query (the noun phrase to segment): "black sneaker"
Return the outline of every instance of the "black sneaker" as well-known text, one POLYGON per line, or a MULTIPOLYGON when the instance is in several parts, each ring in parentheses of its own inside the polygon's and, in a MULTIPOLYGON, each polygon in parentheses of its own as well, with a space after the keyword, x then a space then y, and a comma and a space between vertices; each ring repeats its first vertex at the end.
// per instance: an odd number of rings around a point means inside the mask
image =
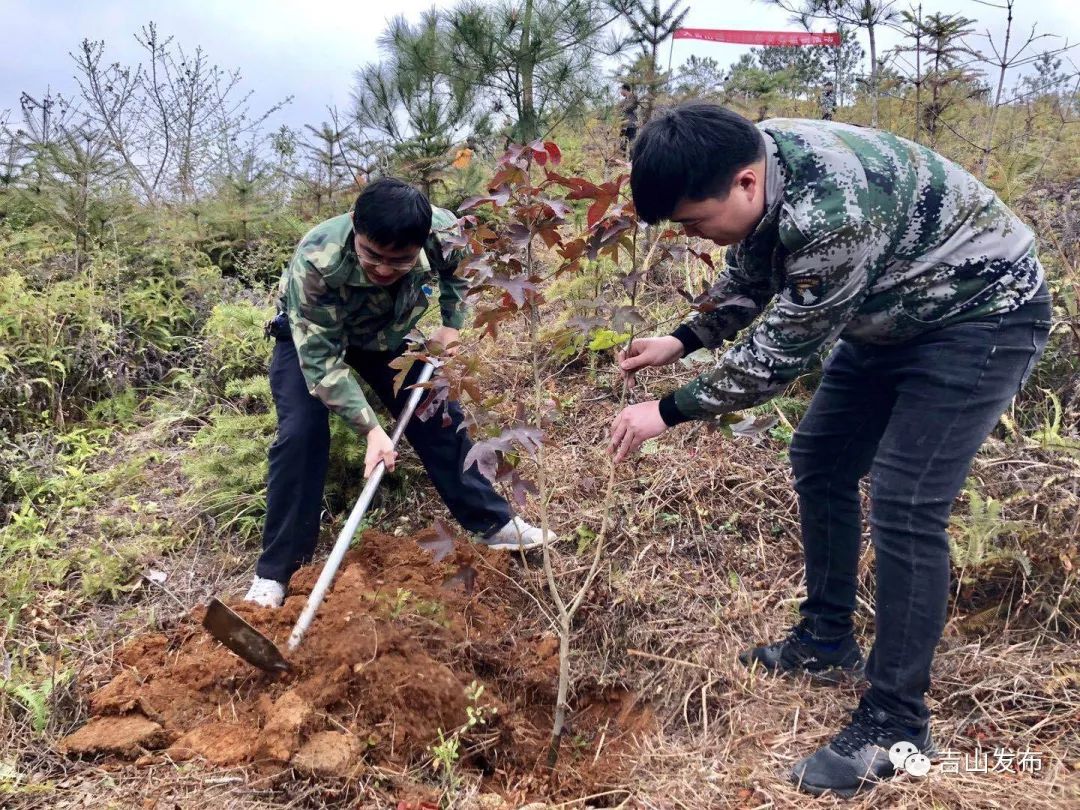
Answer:
POLYGON ((928 759, 936 754, 928 723, 918 730, 897 723, 887 712, 861 704, 852 713, 852 720, 828 744, 795 765, 790 774, 791 781, 802 791, 816 795, 830 791, 844 798, 849 798, 894 774, 899 766, 894 764, 889 751, 898 743, 907 743, 904 749, 898 751, 897 759, 921 754, 928 759))
POLYGON ((783 674, 807 674, 815 681, 831 684, 836 684, 862 676, 864 668, 864 661, 860 649, 853 636, 847 636, 830 649, 812 637, 801 623, 790 629, 788 636, 780 641, 752 648, 738 655, 740 662, 749 667, 755 662, 768 671, 783 674))

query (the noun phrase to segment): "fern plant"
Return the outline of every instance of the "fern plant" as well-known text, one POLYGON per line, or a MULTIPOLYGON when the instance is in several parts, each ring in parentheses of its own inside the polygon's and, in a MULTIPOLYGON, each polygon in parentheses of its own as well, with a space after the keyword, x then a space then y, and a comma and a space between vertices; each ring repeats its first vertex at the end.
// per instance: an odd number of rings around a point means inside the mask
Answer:
MULTIPOLYGON (((267 453, 275 431, 275 419, 272 413, 266 412, 251 414, 228 408, 219 408, 194 438, 193 443, 198 452, 185 459, 181 467, 192 483, 192 490, 186 501, 217 521, 220 529, 234 532, 247 540, 257 535, 265 512, 266 492, 267 453)), ((268 387, 266 379, 259 381, 268 387)))
POLYGON ((25 675, 3 680, 0 684, 3 690, 26 714, 30 721, 32 729, 37 733, 43 732, 48 725, 51 716, 52 702, 51 698, 57 686, 61 685, 70 679, 74 673, 70 670, 62 670, 41 680, 25 675))
MULTIPOLYGON (((260 531, 266 508, 267 453, 277 431, 268 377, 258 376, 228 382, 225 387, 226 401, 213 412, 208 423, 194 436, 193 445, 200 451, 184 460, 183 470, 193 484, 186 501, 215 520, 219 529, 232 532, 244 539, 255 538, 260 531)), ((331 444, 325 495, 328 504, 345 503, 363 483, 364 444, 353 429, 341 418, 330 417, 331 444)))
POLYGON ((223 303, 215 306, 202 331, 207 359, 206 369, 208 376, 222 389, 230 382, 266 372, 271 345, 263 338, 263 323, 273 314, 272 310, 256 307, 246 303, 223 303))
POLYGON ((1019 564, 1027 576, 1031 576, 1032 568, 1029 557, 1019 548, 1008 548, 1003 545, 1004 539, 1023 530, 1024 524, 1017 521, 1002 520, 1001 513, 1003 504, 993 497, 985 498, 977 491, 974 480, 969 480, 964 491, 970 504, 968 516, 953 515, 951 521, 954 531, 949 537, 950 555, 954 565, 960 569, 960 580, 966 584, 974 581, 973 572, 1004 560, 1012 560, 1019 564))
POLYGON ((1073 455, 1080 455, 1080 441, 1062 435, 1062 405, 1059 397, 1054 392, 1046 390, 1050 405, 1050 409, 1039 428, 1032 432, 1032 436, 1044 449, 1061 451, 1073 455))

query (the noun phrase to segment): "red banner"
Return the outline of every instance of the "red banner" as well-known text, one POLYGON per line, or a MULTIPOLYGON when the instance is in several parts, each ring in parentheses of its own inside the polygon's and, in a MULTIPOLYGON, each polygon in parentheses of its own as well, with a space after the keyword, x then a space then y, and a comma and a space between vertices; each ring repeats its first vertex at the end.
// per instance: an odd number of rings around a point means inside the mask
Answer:
POLYGON ((840 35, 836 32, 796 32, 685 28, 681 28, 674 31, 673 39, 693 39, 746 45, 769 46, 840 46, 840 35))

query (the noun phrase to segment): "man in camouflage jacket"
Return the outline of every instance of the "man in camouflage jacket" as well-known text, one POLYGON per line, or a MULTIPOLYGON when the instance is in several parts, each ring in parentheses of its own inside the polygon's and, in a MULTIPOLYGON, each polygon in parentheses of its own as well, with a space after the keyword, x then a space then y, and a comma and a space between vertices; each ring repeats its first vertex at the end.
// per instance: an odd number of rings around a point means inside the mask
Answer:
POLYGON ((799 609, 803 619, 781 640, 744 651, 742 663, 781 673, 807 673, 819 680, 834 680, 864 671, 852 624, 861 540, 859 480, 871 474, 871 533, 877 568, 875 639, 864 673, 870 684, 850 722, 829 744, 796 764, 791 778, 808 792, 849 795, 894 772, 889 750, 902 743, 908 756, 925 757, 933 752, 924 694, 929 687, 932 657, 945 623, 950 567, 947 527, 951 508, 977 450, 1033 369, 1045 346, 1050 326, 1050 301, 1031 231, 989 190, 963 169, 927 148, 887 133, 833 122, 780 119, 754 124, 716 105, 693 103, 669 110, 643 127, 634 145, 631 184, 637 212, 646 222, 682 222, 687 233, 727 246, 726 263, 700 314, 668 336, 637 340, 618 358, 623 374, 673 362, 687 353, 732 342, 713 368, 660 400, 629 405, 613 422, 610 450, 619 460, 671 426, 753 407, 780 393, 834 343, 817 391, 793 438, 790 451, 800 507, 807 594, 799 609))
MULTIPOLYGON (((280 281, 279 314, 267 325, 267 334, 276 339, 269 375, 278 419, 278 434, 270 449, 266 516, 262 550, 247 600, 268 606, 281 605, 292 572, 312 557, 317 539, 330 442, 328 416, 333 411, 366 438, 365 478, 382 462, 392 471, 397 455, 356 378, 362 378, 396 417, 408 397, 407 387, 421 371, 417 363, 397 395, 393 392, 394 369, 388 364, 404 350, 405 340, 427 309, 431 282, 438 281, 442 326, 429 338, 454 352, 465 317, 466 282, 454 274, 460 256, 444 257, 438 235, 456 227, 456 217, 447 210, 432 207, 422 194, 399 180, 383 178, 366 186, 351 212, 320 223, 303 238, 280 281)), ((403 433, 418 454, 443 501, 464 529, 495 549, 528 549, 541 543, 541 531, 517 517, 475 466, 465 471, 463 462, 471 447, 457 403, 449 403, 450 424, 445 426, 442 419, 412 419, 403 433)))

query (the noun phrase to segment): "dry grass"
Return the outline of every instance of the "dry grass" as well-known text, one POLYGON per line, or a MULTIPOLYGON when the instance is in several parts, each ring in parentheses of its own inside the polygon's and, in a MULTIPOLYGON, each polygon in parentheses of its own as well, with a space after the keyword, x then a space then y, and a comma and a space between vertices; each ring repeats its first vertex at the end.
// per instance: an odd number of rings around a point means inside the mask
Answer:
MULTIPOLYGON (((572 665, 579 690, 617 683, 633 690, 658 718, 654 732, 639 740, 628 778, 587 803, 654 808, 874 807, 1057 808, 1080 807, 1080 631, 1072 571, 1048 580, 1028 580, 1008 566, 954 595, 929 697, 938 748, 973 754, 977 745, 992 756, 995 747, 1043 752, 1040 774, 933 774, 924 780, 898 779, 855 801, 813 800, 788 785, 786 773, 794 762, 828 740, 858 701, 859 685, 828 688, 747 671, 736 662, 736 654, 752 642, 774 638, 795 620, 803 586, 796 504, 781 441, 729 439, 698 426, 685 426, 664 436, 655 453, 634 458, 620 470, 612 533, 600 580, 579 615, 572 665)), ((56 718, 44 736, 34 736, 23 718, 0 729, 0 763, 17 766, 24 791, 3 798, 6 807, 218 807, 231 808, 352 806, 392 808, 398 785, 423 775, 374 773, 350 785, 181 766, 120 767, 67 761, 50 752, 50 743, 82 718, 81 697, 109 672, 118 644, 148 628, 165 626, 210 594, 240 590, 254 554, 209 533, 154 566, 168 572, 168 592, 150 586, 114 605, 102 605, 52 628, 52 640, 21 624, 7 642, 50 645, 82 660, 79 687, 57 697, 56 718)), ((579 368, 549 369, 548 388, 565 405, 550 436, 551 517, 565 540, 554 557, 560 576, 569 581, 586 573, 589 555, 574 553, 577 527, 598 528, 607 461, 603 449, 617 398, 610 374, 579 368)), ((1075 459, 996 440, 990 443, 973 470, 986 493, 1006 500, 1005 517, 1030 521, 1029 544, 1060 542, 1080 519, 1080 466, 1075 459)), ((488 346, 490 390, 522 391, 530 383, 513 359, 525 349, 508 333, 500 342, 498 356, 488 346)), ((542 572, 533 560, 520 569, 522 630, 541 627, 546 599, 542 572)), ((865 552, 856 626, 865 650, 873 637, 873 551, 865 552)), ((393 504, 388 521, 405 514, 446 517, 429 487, 423 485, 393 504)), ((689 370, 646 378, 638 399, 664 393, 689 370)), ((469 807, 479 786, 473 777, 457 805, 469 807)))
MULTIPOLYGON (((662 730, 643 742, 634 768, 633 803, 648 807, 803 807, 812 801, 786 782, 790 765, 829 740, 857 703, 861 687, 827 688, 746 671, 735 658, 749 643, 778 637, 795 619, 804 591, 796 503, 781 442, 729 439, 695 425, 666 433, 655 454, 635 458, 621 471, 608 571, 584 609, 574 664, 580 681, 627 683, 658 710, 662 730)), ((849 805, 860 807, 1070 807, 1080 800, 1080 625, 1072 571, 1052 579, 1025 578, 1018 566, 981 573, 987 580, 954 596, 928 699, 939 749, 973 755, 979 747, 994 764, 994 749, 1041 751, 1041 772, 1034 774, 934 773, 925 780, 898 780, 849 805)), ((1075 537, 1080 513, 1080 463, 1074 458, 991 439, 972 470, 981 491, 1006 502, 1003 518, 1028 521, 1027 548, 1075 537)), ((564 538, 582 524, 595 530, 600 520, 596 484, 608 464, 602 450, 614 409, 615 394, 572 409, 555 431, 551 479, 557 482, 551 511, 564 538)), ((873 641, 873 550, 863 558, 856 626, 865 651, 873 641)), ((584 372, 551 380, 553 393, 597 399, 604 384, 589 386, 584 372)), ((646 399, 669 390, 677 381, 656 373, 638 395, 646 399)), ((562 558, 564 577, 583 568, 576 557, 562 558)), ((492 386, 514 391, 519 381, 506 377, 492 386)), ((502 345, 498 369, 513 369, 502 345)))

